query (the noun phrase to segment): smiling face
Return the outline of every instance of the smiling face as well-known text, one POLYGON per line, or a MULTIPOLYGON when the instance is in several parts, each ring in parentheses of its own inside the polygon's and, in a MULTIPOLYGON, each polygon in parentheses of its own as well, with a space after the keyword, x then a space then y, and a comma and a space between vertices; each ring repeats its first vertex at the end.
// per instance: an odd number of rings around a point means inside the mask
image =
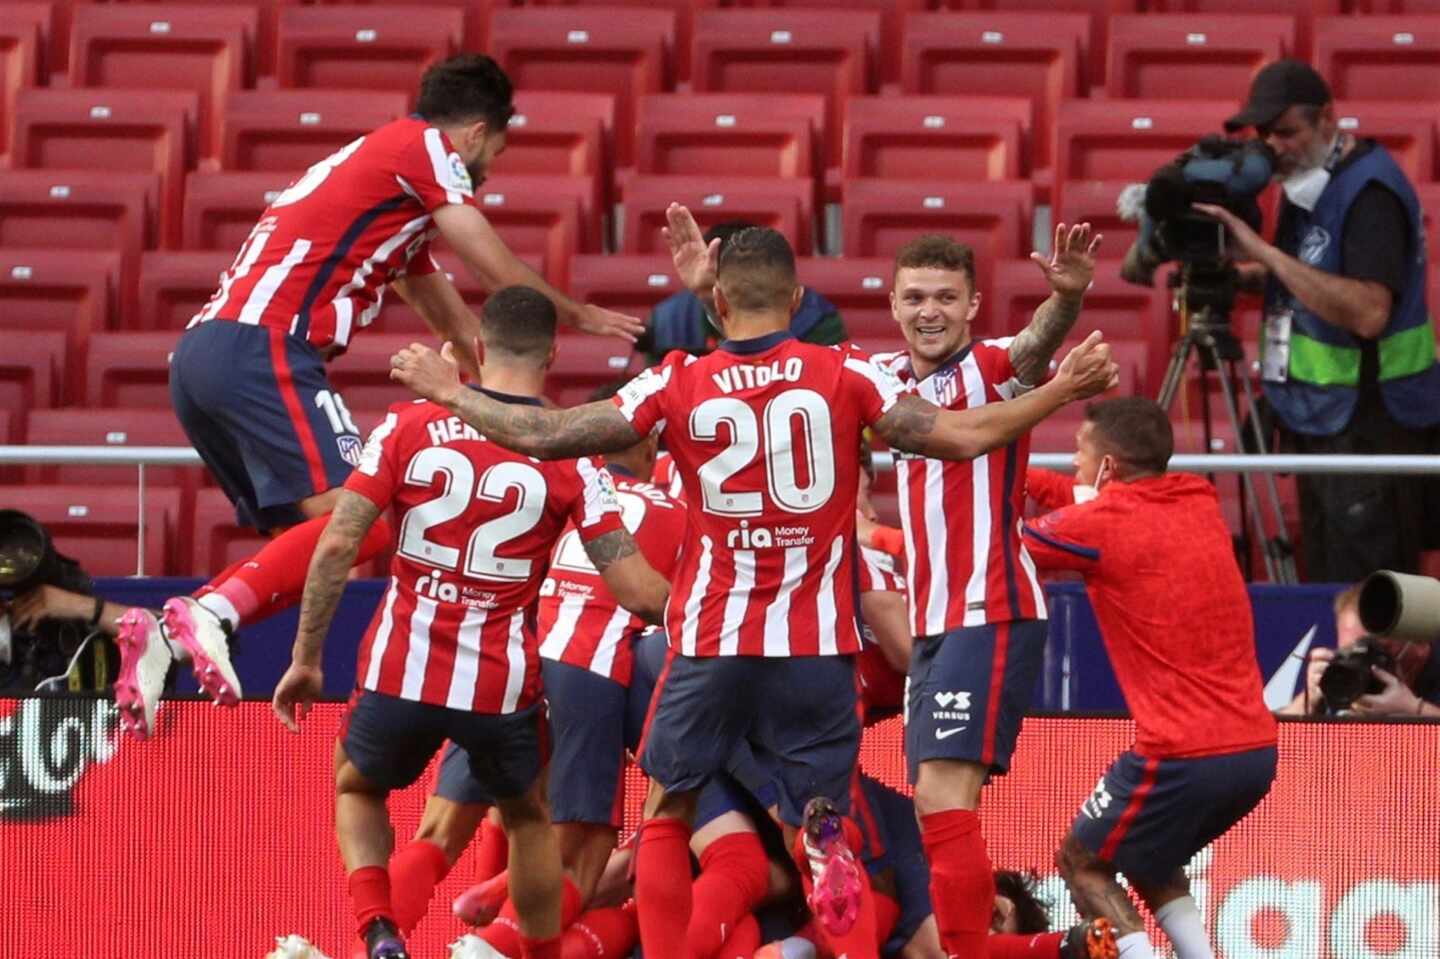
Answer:
POLYGON ((969 343, 971 325, 978 313, 980 297, 974 290, 973 279, 962 270, 931 266, 897 267, 891 298, 892 313, 906 339, 916 375, 926 375, 969 343))

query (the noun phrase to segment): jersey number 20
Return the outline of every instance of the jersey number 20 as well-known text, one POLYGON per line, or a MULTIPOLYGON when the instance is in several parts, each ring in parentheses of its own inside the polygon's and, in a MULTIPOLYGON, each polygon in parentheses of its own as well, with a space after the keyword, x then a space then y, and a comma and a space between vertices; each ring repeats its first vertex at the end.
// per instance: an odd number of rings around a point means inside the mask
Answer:
POLYGON ((719 397, 705 400, 692 411, 689 424, 692 440, 714 442, 720 439, 720 423, 729 425, 730 444, 698 468, 704 510, 711 513, 730 516, 758 516, 764 512, 763 495, 757 491, 726 491, 725 483, 753 463, 757 456, 764 455, 768 490, 773 502, 790 513, 809 513, 821 508, 831 498, 836 484, 830 410, 821 394, 809 389, 789 389, 769 400, 760 418, 750 406, 735 397, 719 397), (797 457, 809 466, 806 486, 798 485, 797 457))

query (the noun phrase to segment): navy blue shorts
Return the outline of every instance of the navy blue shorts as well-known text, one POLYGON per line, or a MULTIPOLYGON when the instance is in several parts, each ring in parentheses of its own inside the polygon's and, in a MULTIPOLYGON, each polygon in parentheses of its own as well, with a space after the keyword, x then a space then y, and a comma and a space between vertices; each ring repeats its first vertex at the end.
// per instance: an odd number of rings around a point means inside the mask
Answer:
POLYGON ((478 798, 457 799, 464 802, 489 802, 521 795, 531 787, 543 767, 543 742, 539 704, 513 714, 499 715, 456 710, 358 689, 349 702, 339 737, 350 762, 373 784, 388 790, 403 789, 416 781, 448 738, 467 760, 458 764, 483 794, 478 798))
POLYGON ((867 841, 862 859, 869 875, 876 876, 890 870, 900 912, 891 934, 881 948, 881 956, 897 956, 933 912, 929 891, 930 875, 912 799, 862 773, 859 778, 860 793, 852 815, 867 841))
POLYGON ((1044 620, 1022 620, 956 629, 940 635, 915 640, 907 681, 905 748, 910 780, 913 784, 921 761, 937 759, 975 762, 987 766, 994 775, 1006 772, 1042 666, 1048 630, 1044 620))
POLYGON ((748 741, 758 755, 775 759, 780 818, 794 826, 802 824, 804 803, 818 794, 831 798, 843 811, 848 810, 849 783, 857 761, 860 738, 853 656, 822 656, 785 658, 744 657, 687 657, 670 652, 651 704, 640 756, 642 768, 669 791, 700 790, 711 776, 728 768, 741 741, 748 741))
POLYGON ((626 748, 638 756, 640 744, 654 691, 663 670, 669 647, 666 633, 662 629, 649 630, 641 636, 634 647, 632 674, 627 696, 626 748))
POLYGON ((342 485, 359 459, 363 442, 341 398, 328 381, 323 360, 312 346, 277 329, 219 320, 202 323, 182 334, 170 364, 170 396, 185 433, 236 508, 239 523, 263 530, 292 525, 305 519, 295 506, 304 499, 342 485))
POLYGON ((737 811, 753 818, 769 818, 769 810, 779 805, 780 795, 777 777, 778 762, 772 759, 758 757, 743 739, 724 771, 711 777, 699 793, 693 831, 729 812, 737 811))
POLYGON ((1070 831, 1086 848, 1131 878, 1156 883, 1167 880, 1199 851, 1226 832, 1258 805, 1268 792, 1276 772, 1277 750, 1273 746, 1249 751, 1189 759, 1147 759, 1127 750, 1108 768, 1091 796, 1083 802, 1070 831))
POLYGON ((621 825, 623 810, 623 770, 625 762, 625 731, 628 690, 619 683, 578 666, 542 659, 541 668, 548 708, 551 758, 547 788, 552 820, 558 823, 570 822, 621 825))

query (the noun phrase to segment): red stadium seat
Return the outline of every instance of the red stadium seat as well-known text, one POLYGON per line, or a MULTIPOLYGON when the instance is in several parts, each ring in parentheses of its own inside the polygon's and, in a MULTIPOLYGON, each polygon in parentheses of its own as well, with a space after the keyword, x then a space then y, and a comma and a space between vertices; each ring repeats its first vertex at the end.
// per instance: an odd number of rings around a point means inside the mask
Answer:
POLYGON ((590 401, 592 394, 600 387, 627 376, 633 355, 633 345, 619 338, 584 336, 565 337, 547 374, 545 394, 560 407, 571 407, 590 401))
POLYGON ((1335 105, 1336 118, 1341 129, 1360 137, 1375 139, 1384 145, 1414 183, 1436 179, 1435 159, 1436 113, 1417 113, 1414 104, 1406 102, 1338 101, 1335 105))
POLYGON ((1122 15, 1111 18, 1106 91, 1112 97, 1195 99, 1234 98, 1237 103, 1245 97, 1254 74, 1265 64, 1292 54, 1295 48, 1295 25, 1293 17, 1250 14, 1196 16, 1192 14, 1146 15, 1122 15))
POLYGON ((39 65, 43 62, 41 44, 41 21, 48 21, 48 6, 39 4, 19 4, 5 6, 5 22, 0 24, 0 159, 10 153, 9 135, 14 121, 16 96, 22 91, 34 85, 39 74, 39 65))
POLYGON ((1077 101, 1066 103, 1060 114, 1056 132, 1055 196, 1062 205, 1067 180, 1119 180, 1146 182, 1154 171, 1194 144, 1202 135, 1220 130, 1224 120, 1237 110, 1237 101, 1163 101, 1131 100, 1123 101, 1077 101))
POLYGON ((531 0, 526 6, 567 6, 642 7, 652 9, 671 9, 675 17, 675 31, 673 39, 673 49, 666 51, 673 66, 673 77, 676 82, 687 82, 692 74, 690 61, 693 41, 695 15, 698 10, 722 5, 719 0, 531 0))
POLYGON ((17 496, 25 511, 48 529, 59 552, 81 559, 87 572, 94 576, 125 576, 141 574, 138 535, 144 522, 143 574, 154 576, 174 572, 171 560, 180 522, 180 498, 178 490, 146 487, 143 521, 135 485, 45 487, 25 486, 17 496))
POLYGON ((413 103, 423 68, 458 51, 463 33, 463 12, 455 7, 366 5, 287 8, 281 11, 277 37, 276 76, 279 86, 401 91, 413 103))
POLYGON ((1053 217, 1055 222, 1070 224, 1089 222, 1102 236, 1101 259, 1112 261, 1107 265, 1103 263, 1100 268, 1118 270, 1118 263, 1138 235, 1138 223, 1122 220, 1116 210, 1117 200, 1122 191, 1134 181, 1118 180, 1067 180, 1053 217))
POLYGON ((59 404, 65 397, 67 358, 67 334, 57 331, 6 330, 5 335, 5 350, 0 353, 0 407, 20 414, 32 408, 48 408, 59 404))
POLYGON ((240 173, 191 173, 186 182, 181 245, 185 250, 213 250, 227 252, 233 257, 250 233, 266 207, 302 170, 289 174, 276 172, 240 173))
POLYGON ((636 97, 672 88, 667 52, 674 46, 675 14, 667 10, 575 7, 496 9, 491 20, 490 53, 501 63, 518 89, 607 93, 615 95, 614 148, 615 163, 623 167, 631 164, 636 97))
POLYGON ((335 91, 306 89, 237 92, 230 97, 222 124, 222 138, 218 158, 223 169, 241 171, 277 171, 289 174, 310 167, 345 145, 407 112, 407 95, 398 91, 335 91))
POLYGON ((542 259, 547 280, 563 288, 567 282, 570 257, 579 252, 599 252, 601 245, 599 211, 588 206, 593 197, 592 182, 582 177, 499 175, 487 179, 475 194, 482 211, 513 251, 542 259))
MULTIPOLYGON (((459 49, 466 51, 484 51, 488 49, 487 33, 492 7, 504 4, 509 0, 319 0, 321 5, 346 5, 355 4, 397 7, 416 6, 436 6, 457 8, 463 15, 463 27, 459 49)), ((418 11, 422 16, 425 11, 418 11)))
POLYGON ((663 177, 636 177, 624 187, 623 205, 625 214, 622 250, 631 253, 664 252, 666 248, 659 231, 665 224, 665 210, 672 201, 688 207, 702 229, 724 221, 745 220, 779 230, 786 235, 799 255, 807 255, 812 249, 813 187, 808 181, 782 178, 702 177, 667 176, 663 177))
POLYGON ((1090 21, 1088 35, 1081 43, 1081 62, 1091 86, 1099 90, 1104 83, 1109 31, 1109 20, 1112 15, 1134 13, 1139 5, 1136 0, 951 0, 948 7, 972 10, 992 10, 1008 12, 1029 12, 1033 14, 1061 12, 1086 14, 1090 21))
MULTIPOLYGON (((731 10, 703 11, 697 15, 692 87, 698 92, 764 93, 777 91, 820 94, 827 97, 827 126, 830 131, 841 130, 845 99, 877 90, 875 61, 881 19, 878 13, 852 10, 784 9, 776 10, 731 10)), ((840 138, 831 136, 827 164, 838 167, 841 159, 840 138)))
POLYGON ((893 275, 893 262, 886 258, 844 257, 814 257, 797 259, 797 274, 801 284, 813 289, 833 303, 839 309, 846 332, 850 339, 866 343, 891 339, 901 334, 892 314, 889 299, 893 275))
POLYGON ((899 81, 902 47, 902 20, 908 15, 929 9, 933 5, 927 0, 769 0, 768 6, 798 8, 823 8, 828 10, 851 9, 861 11, 873 11, 880 14, 879 42, 876 52, 876 66, 880 73, 880 79, 890 84, 899 81))
MULTIPOLYGON (((387 289, 382 309, 370 328, 372 332, 397 333, 428 338, 434 335, 422 318, 392 289, 387 289)), ((477 315, 489 293, 453 251, 445 248, 431 251, 447 277, 473 312, 477 315)), ((521 259, 539 274, 544 275, 543 257, 533 254, 520 254, 521 259)))
POLYGON ((252 556, 269 542, 269 538, 253 529, 238 524, 234 507, 221 489, 207 488, 198 490, 195 501, 190 554, 178 557, 184 574, 204 576, 212 575, 234 563, 252 556))
MULTIPOLYGON (((100 446, 118 447, 138 446, 189 447, 191 443, 171 409, 127 409, 118 417, 113 410, 71 409, 35 410, 28 417, 27 442, 34 445, 100 446)), ((49 485, 108 483, 120 489, 137 481, 137 466, 62 465, 48 464, 27 466, 24 481, 49 485)), ((201 468, 146 466, 147 491, 156 487, 182 489, 182 500, 188 503, 199 483, 201 468)))
POLYGON ((671 258, 666 254, 632 255, 606 254, 576 257, 571 264, 570 294, 579 302, 592 303, 638 317, 644 318, 657 303, 683 288, 674 274, 671 258))
POLYGON ((853 97, 846 106, 842 173, 845 178, 916 179, 933 180, 938 169, 959 180, 1004 180, 1020 178, 1025 169, 1022 150, 1030 135, 1032 103, 1026 98, 905 97, 853 97))
POLYGON ((154 247, 155 219, 159 193, 158 177, 148 174, 89 171, 24 171, 7 171, 0 178, 0 247, 114 251, 121 255, 121 279, 120 300, 122 315, 133 303, 136 276, 141 250, 154 247))
POLYGON ((1083 94, 1081 55, 1090 22, 1086 14, 1048 14, 1040 30, 1032 13, 969 12, 913 15, 906 19, 902 86, 906 93, 942 94, 954 96, 1026 96, 1034 103, 1033 168, 1049 168, 1054 148, 1049 133, 1054 127, 1060 102, 1083 94))
MULTIPOLYGON (((639 100, 636 140, 636 174, 659 174, 776 177, 812 177, 815 173, 816 146, 814 125, 808 113, 786 107, 794 98, 782 95, 778 99, 774 110, 762 95, 676 94, 645 96, 639 100)), ((808 102, 823 107, 823 101, 817 97, 808 102)))
POLYGON ((233 251, 171 251, 145 253, 141 261, 137 309, 133 315, 125 318, 125 326, 132 329, 182 331, 218 288, 220 275, 230 266, 238 250, 233 251))
MULTIPOLYGON (((1317 18, 1334 16, 1343 12, 1370 12, 1361 10, 1369 2, 1388 2, 1386 0, 1282 0, 1147 0, 1143 7, 1150 12, 1182 14, 1267 14, 1293 16, 1296 21, 1296 33, 1295 56, 1309 61, 1312 57, 1315 23, 1317 18)), ((1408 0, 1387 0, 1397 5, 1408 0)))
POLYGON ((84 373, 83 361, 86 343, 91 334, 109 328, 117 314, 121 288, 121 258, 119 253, 92 253, 80 258, 67 251, 0 248, 0 329, 7 338, 13 331, 57 331, 64 334, 69 362, 65 374, 67 381, 78 382, 84 373))
POLYGON ((160 211, 161 235, 168 246, 178 245, 184 176, 197 162, 194 133, 198 106, 194 93, 174 91, 101 90, 28 90, 17 99, 14 150, 15 166, 50 170, 79 169, 157 173, 160 178, 161 198, 160 211))
POLYGON ((211 157, 218 145, 220 119, 226 94, 246 86, 254 72, 247 67, 247 50, 256 36, 257 18, 254 6, 161 4, 85 5, 75 8, 69 70, 70 86, 79 87, 99 86, 132 89, 192 90, 199 96, 198 130, 200 154, 211 157))
POLYGON ((91 407, 112 407, 168 409, 172 406, 168 386, 170 355, 178 339, 178 333, 169 331, 157 332, 125 331, 93 334, 89 344, 84 405, 91 407))
POLYGON ((603 211, 608 202, 610 148, 607 143, 614 121, 615 99, 607 94, 591 94, 521 91, 515 97, 516 111, 508 125, 504 155, 494 166, 494 172, 502 174, 508 171, 528 175, 550 175, 588 178, 593 185, 590 208, 603 211))
POLYGON ((1390 16, 1330 18, 1318 21, 1316 25, 1314 61, 1318 70, 1328 81, 1337 100, 1417 100, 1432 102, 1440 95, 1440 16, 1402 15, 1390 16))
POLYGON ((987 290, 992 264, 1024 254, 1029 238, 1030 210, 1030 185, 1026 183, 978 183, 886 181, 859 181, 846 183, 844 211, 844 253, 848 256, 890 256, 919 233, 942 232, 970 245, 975 250, 978 284, 982 294, 987 290))

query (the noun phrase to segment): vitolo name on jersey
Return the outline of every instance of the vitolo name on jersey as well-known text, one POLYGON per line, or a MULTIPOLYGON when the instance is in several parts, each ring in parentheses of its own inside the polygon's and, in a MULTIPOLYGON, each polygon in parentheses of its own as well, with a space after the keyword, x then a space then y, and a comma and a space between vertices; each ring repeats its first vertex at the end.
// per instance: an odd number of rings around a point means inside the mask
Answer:
POLYGON ((445 582, 439 570, 433 570, 415 581, 413 588, 416 595, 441 602, 458 603, 471 608, 486 609, 494 609, 498 606, 496 594, 482 590, 470 585, 445 582))
POLYGON ((778 547, 810 546, 814 544, 815 538, 809 527, 801 526, 760 527, 751 528, 748 521, 742 520, 739 527, 730 531, 727 537, 727 547, 733 549, 760 549, 778 547))
POLYGON ((712 374, 712 379, 721 391, 728 394, 741 390, 763 388, 777 382, 799 382, 803 374, 803 361, 798 357, 791 357, 783 361, 773 360, 766 364, 749 365, 745 364, 729 367, 712 374))

